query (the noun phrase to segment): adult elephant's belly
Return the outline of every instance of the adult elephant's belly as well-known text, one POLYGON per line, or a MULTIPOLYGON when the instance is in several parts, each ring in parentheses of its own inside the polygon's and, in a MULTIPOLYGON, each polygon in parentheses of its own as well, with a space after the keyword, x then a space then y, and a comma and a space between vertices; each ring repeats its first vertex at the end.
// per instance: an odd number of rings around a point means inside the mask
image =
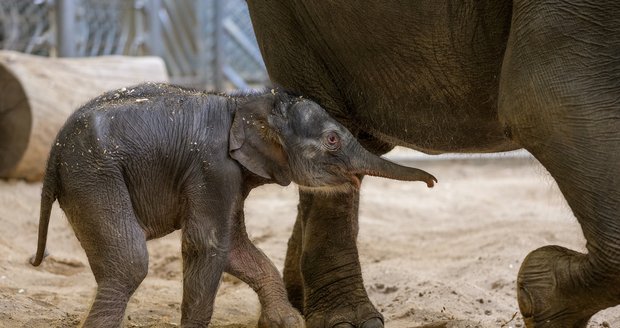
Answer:
POLYGON ((392 2, 378 1, 359 4, 349 1, 290 1, 287 6, 261 1, 248 1, 256 34, 271 78, 275 83, 298 91, 318 101, 334 116, 352 128, 360 127, 375 136, 392 144, 403 145, 430 153, 455 152, 489 152, 515 149, 498 117, 497 104, 502 63, 510 30, 512 1, 425 1, 392 2), (272 17, 282 17, 276 23, 272 17))
MULTIPOLYGON (((304 2, 303 6, 295 7, 298 11, 299 28, 319 62, 316 67, 325 70, 343 102, 339 104, 354 119, 356 124, 372 134, 393 144, 404 145, 431 153, 444 152, 488 152, 514 149, 497 115, 497 104, 502 63, 510 27, 511 1, 470 1, 461 2, 439 1, 409 1, 390 4, 386 2, 374 2, 359 6, 346 1, 331 1, 323 3, 304 2)), ((282 77, 292 85, 300 83, 289 78, 292 73, 269 67, 275 78, 282 77)), ((318 88, 310 78, 302 88, 311 92, 318 88)), ((267 51, 274 51, 275 61, 279 59, 271 43, 267 51)), ((304 52, 300 58, 309 61, 304 52)))
POLYGON ((354 123, 374 136, 391 144, 404 146, 432 154, 452 152, 462 153, 483 152, 496 152, 512 150, 519 148, 509 139, 509 132, 497 117, 497 99, 485 92, 486 99, 466 93, 460 95, 454 94, 444 98, 439 86, 434 94, 419 89, 397 90, 386 88, 373 90, 370 86, 359 106, 354 105, 349 108, 354 123))

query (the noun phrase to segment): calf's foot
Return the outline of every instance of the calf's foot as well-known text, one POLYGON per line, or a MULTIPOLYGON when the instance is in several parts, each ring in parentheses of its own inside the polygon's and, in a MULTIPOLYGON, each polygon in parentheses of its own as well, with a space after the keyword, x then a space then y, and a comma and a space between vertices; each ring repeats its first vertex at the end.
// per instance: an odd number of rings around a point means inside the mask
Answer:
POLYGON ((283 302, 279 304, 274 304, 267 306, 263 306, 260 318, 259 317, 258 328, 304 328, 306 327, 304 318, 300 313, 287 302, 283 302))

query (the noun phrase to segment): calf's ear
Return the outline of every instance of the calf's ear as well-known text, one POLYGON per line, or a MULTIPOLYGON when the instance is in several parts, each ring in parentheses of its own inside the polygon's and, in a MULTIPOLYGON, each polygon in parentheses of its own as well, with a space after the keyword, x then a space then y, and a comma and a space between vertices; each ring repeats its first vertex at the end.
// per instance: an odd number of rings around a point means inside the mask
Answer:
POLYGON ((229 145, 229 152, 230 156, 251 172, 264 178, 270 179, 283 186, 290 184, 291 180, 291 174, 287 156, 281 144, 278 134, 278 130, 272 125, 276 121, 281 122, 281 118, 274 119, 272 111, 277 102, 272 95, 266 95, 248 101, 240 106, 235 112, 230 132, 229 145))

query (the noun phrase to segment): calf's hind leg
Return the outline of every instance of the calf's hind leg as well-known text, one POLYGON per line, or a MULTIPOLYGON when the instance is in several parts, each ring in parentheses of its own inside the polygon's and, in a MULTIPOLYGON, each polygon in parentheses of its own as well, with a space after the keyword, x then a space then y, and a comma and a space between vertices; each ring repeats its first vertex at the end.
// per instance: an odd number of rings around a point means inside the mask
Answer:
POLYGON ((116 186, 106 189, 115 191, 102 197, 92 197, 87 193, 82 192, 75 198, 68 196, 61 203, 74 230, 86 254, 97 284, 96 296, 92 304, 87 317, 83 323, 83 327, 121 327, 126 307, 129 299, 147 274, 148 268, 148 255, 145 235, 133 213, 129 197, 123 186, 116 186), (69 204, 79 204, 79 206, 63 206, 69 204), (116 205, 109 207, 108 202, 116 205))
POLYGON ((589 318, 598 311, 620 303, 620 180, 620 101, 618 97, 618 88, 620 80, 620 36, 620 3, 613 1, 603 1, 594 6, 584 1, 542 1, 520 0, 514 2, 512 26, 501 77, 500 116, 513 138, 534 155, 552 175, 581 226, 587 242, 587 253, 583 254, 558 246, 546 246, 531 252, 522 263, 518 279, 518 295, 520 308, 528 327, 564 328, 571 327, 586 327, 589 318))

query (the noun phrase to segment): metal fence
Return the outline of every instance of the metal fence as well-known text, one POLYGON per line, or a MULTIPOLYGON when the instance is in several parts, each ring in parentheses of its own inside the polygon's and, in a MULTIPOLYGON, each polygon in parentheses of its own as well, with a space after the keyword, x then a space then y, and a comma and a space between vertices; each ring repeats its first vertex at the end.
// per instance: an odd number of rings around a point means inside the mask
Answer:
POLYGON ((172 82, 196 87, 222 90, 232 88, 244 88, 265 84, 268 78, 253 33, 246 4, 244 0, 1 0, 0 5, 0 48, 47 56, 72 57, 108 55, 157 55, 165 60, 172 82))

